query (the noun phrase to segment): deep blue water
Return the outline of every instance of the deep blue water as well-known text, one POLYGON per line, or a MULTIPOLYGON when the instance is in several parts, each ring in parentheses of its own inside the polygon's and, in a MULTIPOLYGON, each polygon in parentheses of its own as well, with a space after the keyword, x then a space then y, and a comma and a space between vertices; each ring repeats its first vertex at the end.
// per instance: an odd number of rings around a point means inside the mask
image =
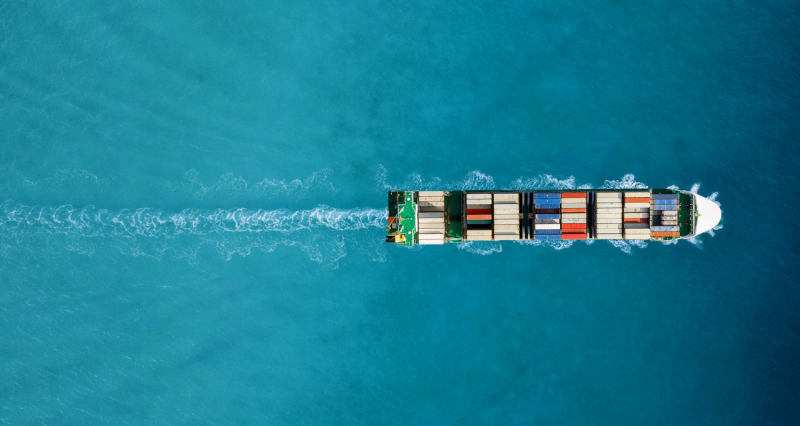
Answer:
POLYGON ((195 425, 200 424, 365 425, 791 425, 800 423, 800 300, 796 208, 800 151, 800 5, 784 1, 337 1, 114 2, 62 1, 7 1, 0 10, 0 425, 195 425), (724 221, 714 234, 676 244, 494 243, 406 249, 382 243, 387 189, 631 187, 691 187, 721 203, 724 221))

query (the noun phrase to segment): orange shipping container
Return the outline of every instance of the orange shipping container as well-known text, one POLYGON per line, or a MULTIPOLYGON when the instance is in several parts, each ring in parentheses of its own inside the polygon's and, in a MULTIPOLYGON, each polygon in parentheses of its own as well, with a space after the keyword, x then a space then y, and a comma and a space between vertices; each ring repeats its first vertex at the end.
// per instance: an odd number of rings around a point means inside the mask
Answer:
POLYGON ((572 224, 564 223, 566 224, 562 224, 562 229, 584 229, 586 228, 586 224, 572 224))
POLYGON ((467 220, 491 220, 493 215, 489 214, 479 214, 477 215, 467 215, 467 220))
POLYGON ((562 239, 585 239, 587 238, 586 234, 563 234, 562 237, 562 239))
POLYGON ((562 213, 585 213, 586 211, 586 209, 561 209, 562 213))
POLYGON ((586 193, 562 193, 562 198, 586 198, 586 193))
POLYGON ((563 229, 561 230, 562 234, 569 234, 580 233, 585 234, 587 230, 583 229, 563 229))
POLYGON ((649 198, 625 198, 625 203, 636 203, 640 204, 643 203, 650 203, 650 202, 649 198))
POLYGON ((679 237, 681 233, 677 232, 652 232, 651 235, 653 237, 679 237))
POLYGON ((626 218, 625 220, 624 218, 624 223, 649 223, 649 219, 642 219, 636 218, 630 219, 632 218, 626 218))

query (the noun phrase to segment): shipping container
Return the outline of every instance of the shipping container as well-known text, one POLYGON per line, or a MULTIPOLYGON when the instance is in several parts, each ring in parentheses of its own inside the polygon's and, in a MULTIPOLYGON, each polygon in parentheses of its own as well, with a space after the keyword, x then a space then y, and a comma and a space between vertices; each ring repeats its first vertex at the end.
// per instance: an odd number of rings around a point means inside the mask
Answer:
POLYGON ((678 225, 678 221, 676 220, 663 220, 662 218, 661 223, 661 225, 678 225))
POLYGON ((653 200, 653 204, 660 205, 675 205, 679 204, 679 200, 677 199, 663 200, 659 199, 657 200, 653 200))
POLYGON ((598 199, 603 198, 618 199, 622 199, 623 197, 622 193, 616 192, 596 192, 594 196, 598 199))
POLYGON ((585 193, 587 192, 566 192, 561 194, 561 198, 581 198, 585 199, 587 194, 585 193))
POLYGON ((596 209, 607 208, 622 208, 622 203, 603 203, 599 202, 595 204, 596 209))
POLYGON ((508 201, 518 201, 519 199, 519 194, 517 193, 495 193, 494 196, 494 201, 501 201, 499 200, 508 201))
POLYGON ((657 200, 673 199, 675 200, 679 199, 679 195, 677 194, 653 194, 652 193, 651 198, 657 200))
POLYGON ((622 224, 622 218, 615 219, 599 218, 597 219, 596 219, 595 223, 602 224, 622 224))
POLYGON ((418 197, 418 201, 423 202, 421 201, 436 202, 444 202, 444 197, 424 197, 420 196, 422 197, 418 197))
POLYGON ((678 237, 680 236, 680 232, 652 232, 651 235, 653 237, 678 237))
POLYGON ((623 216, 625 218, 649 218, 649 213, 624 213, 623 216))
POLYGON ((560 215, 558 214, 536 214, 535 217, 537 219, 560 219, 560 215))
POLYGON ((487 199, 491 199, 493 194, 489 193, 467 193, 467 199, 480 199, 478 198, 487 199))
POLYGON ((511 235, 495 234, 494 239, 495 241, 510 240, 518 240, 520 239, 518 234, 511 235))
POLYGON ((490 220, 467 220, 468 225, 472 226, 473 225, 489 225, 493 222, 490 220))
POLYGON ((676 232, 680 231, 679 227, 677 226, 654 226, 653 225, 652 230, 656 232, 676 232))
POLYGON ((622 208, 597 208, 595 213, 602 214, 614 214, 618 215, 622 213, 622 208))
POLYGON ((561 230, 562 234, 567 233, 586 233, 586 229, 563 229, 561 230))
POLYGON ((534 235, 534 239, 539 240, 558 240, 562 239, 562 235, 534 235))
POLYGON ((441 233, 425 233, 423 234, 418 234, 418 238, 421 240, 422 239, 443 239, 445 234, 441 233))
POLYGON ((418 217, 422 219, 423 218, 443 218, 445 213, 441 212, 420 212, 422 213, 418 213, 418 217))
POLYGON ((569 218, 567 219, 562 219, 562 223, 567 224, 585 224, 587 219, 583 218, 569 218))
POLYGON ((518 219, 514 220, 499 220, 495 219, 494 223, 497 225, 512 225, 514 224, 519 225, 519 221, 518 219))
POLYGON ((665 210, 663 211, 672 210, 678 210, 678 206, 676 205, 656 205, 652 206, 653 211, 654 210, 665 210))
POLYGON ((418 194, 421 197, 430 196, 437 197, 442 197, 446 194, 445 193, 444 191, 419 191, 418 194))
POLYGON ((623 209, 624 214, 625 213, 649 213, 651 209, 647 208, 629 208, 627 207, 623 209))
POLYGON ((560 210, 564 213, 584 213, 584 217, 585 216, 586 210, 585 208, 562 208, 562 210, 560 210))
POLYGON ((627 208, 649 208, 651 204, 647 203, 626 203, 625 206, 627 208))
POLYGON ((540 235, 556 235, 561 234, 561 230, 550 230, 536 229, 533 234, 540 235))
POLYGON ((650 198, 650 193, 649 191, 647 192, 625 192, 624 195, 626 198, 641 197, 645 197, 650 198))
POLYGON ((622 219, 622 215, 620 214, 606 213, 599 213, 595 216, 599 219, 613 219, 617 218, 622 219))
POLYGON ((562 194, 555 192, 536 192, 538 193, 534 193, 534 198, 540 198, 544 199, 547 198, 554 199, 558 199, 562 198, 562 194))
POLYGON ((649 224, 647 223, 625 223, 624 226, 625 229, 647 229, 649 228, 649 224))
POLYGON ((622 234, 605 234, 599 233, 601 234, 596 234, 596 239, 622 239, 622 234))
POLYGON ((560 208, 560 204, 535 204, 535 209, 538 210, 545 210, 550 209, 557 210, 560 208))
POLYGON ((536 224, 535 227, 536 230, 555 230, 560 229, 560 226, 557 224, 536 224))
POLYGON ((440 217, 441 218, 420 218, 417 223, 424 223, 439 224, 443 224, 444 222, 444 218, 440 217))
POLYGON ((562 224, 562 228, 577 229, 585 229, 586 227, 585 223, 564 223, 566 224, 562 224))
POLYGON ((468 229, 467 232, 470 235, 478 236, 482 235, 485 236, 491 236, 493 231, 489 230, 478 230, 468 229))
POLYGON ((519 224, 517 223, 512 225, 500 224, 494 223, 494 228, 495 232, 500 231, 518 231, 519 229, 519 224))
POLYGON ((557 205, 561 203, 561 199, 549 198, 537 198, 533 200, 535 204, 555 204, 557 205))
POLYGON ((574 203, 570 202, 570 203, 560 205, 564 208, 567 209, 567 208, 572 209, 585 209, 586 207, 586 203, 574 203))
POLYGON ((627 218, 623 219, 624 224, 625 223, 648 223, 650 222, 649 218, 641 218, 643 219, 635 218, 627 218))
POLYGON ((567 219, 585 219, 587 214, 583 213, 564 213, 563 215, 562 213, 562 218, 567 219))
POLYGON ((599 229, 622 229, 624 225, 620 224, 596 224, 596 228, 599 229))
POLYGON ((562 237, 562 239, 587 239, 587 235, 585 234, 563 234, 562 237))
POLYGON ((491 214, 492 210, 493 209, 467 209, 467 214, 491 214))
POLYGON ((468 221, 475 220, 491 220, 493 215, 489 214, 482 214, 480 215, 467 215, 467 219, 468 221))
POLYGON ((420 240, 419 239, 418 244, 423 245, 441 245, 445 244, 445 243, 444 239, 440 240, 420 240))
POLYGON ((494 214, 494 219, 497 220, 501 220, 514 219, 519 220, 519 213, 515 213, 511 214, 494 214))
POLYGON ((492 237, 491 235, 485 236, 476 236, 469 234, 467 234, 466 239, 468 241, 492 241, 492 237))

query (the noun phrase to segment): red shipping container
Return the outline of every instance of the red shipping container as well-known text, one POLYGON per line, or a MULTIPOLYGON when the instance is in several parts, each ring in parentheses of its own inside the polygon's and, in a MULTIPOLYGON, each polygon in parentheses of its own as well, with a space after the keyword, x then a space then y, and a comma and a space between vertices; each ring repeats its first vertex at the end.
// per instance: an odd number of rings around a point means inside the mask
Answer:
POLYGON ((490 214, 486 214, 484 215, 467 215, 467 220, 490 220, 492 219, 492 215, 490 214))
POLYGON ((586 224, 573 224, 565 223, 563 224, 562 225, 562 229, 584 229, 586 228, 586 224))
POLYGON ((586 230, 584 229, 563 229, 561 230, 562 234, 568 233, 572 234, 573 233, 586 233, 586 230))
POLYGON ((652 232, 651 235, 653 237, 676 237, 680 236, 680 232, 652 232))
POLYGON ((467 209, 467 214, 491 214, 491 209, 467 209))
POLYGON ((585 234, 562 234, 562 240, 565 239, 587 239, 587 235, 585 234))
POLYGON ((650 203, 650 202, 649 198, 625 198, 625 202, 626 204, 631 203, 650 203))
POLYGON ((649 219, 645 218, 626 218, 625 220, 624 218, 624 223, 649 223, 649 219))
POLYGON ((586 209, 577 209, 570 208, 566 209, 562 209, 562 212, 565 213, 585 213, 586 211, 586 209))
POLYGON ((586 198, 586 194, 585 192, 583 193, 562 193, 562 198, 586 198))

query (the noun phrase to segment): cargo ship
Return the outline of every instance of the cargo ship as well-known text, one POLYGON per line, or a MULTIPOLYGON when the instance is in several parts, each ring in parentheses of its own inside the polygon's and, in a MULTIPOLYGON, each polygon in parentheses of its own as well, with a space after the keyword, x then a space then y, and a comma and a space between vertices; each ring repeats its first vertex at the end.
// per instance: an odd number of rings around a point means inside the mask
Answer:
POLYGON ((721 210, 715 202, 691 192, 669 189, 633 189, 615 190, 600 189, 594 190, 536 191, 392 191, 388 193, 388 221, 386 242, 412 246, 417 244, 434 245, 451 242, 529 240, 643 240, 666 241, 693 237, 713 229, 721 219, 721 210))

